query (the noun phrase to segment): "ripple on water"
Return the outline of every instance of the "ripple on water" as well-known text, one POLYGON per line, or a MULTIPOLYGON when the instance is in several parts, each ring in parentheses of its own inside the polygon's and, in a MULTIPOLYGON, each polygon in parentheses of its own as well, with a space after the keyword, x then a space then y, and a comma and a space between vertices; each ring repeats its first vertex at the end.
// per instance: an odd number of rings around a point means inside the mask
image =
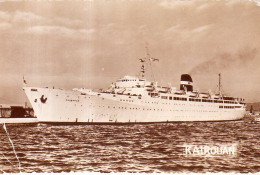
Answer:
MULTIPOLYGON (((135 125, 114 126, 108 125, 79 125, 59 126, 40 124, 33 126, 25 126, 19 125, 15 126, 7 125, 7 129, 14 144, 17 153, 20 160, 23 172, 63 172, 76 171, 121 172, 221 172, 239 172, 243 173, 260 171, 260 145, 260 134, 259 124, 251 124, 245 120, 237 122, 188 122, 165 124, 135 125), (232 143, 237 145, 237 156, 198 157, 185 156, 183 144, 202 145, 218 145, 232 143)), ((1 125, 0 130, 1 143, 0 141, 0 169, 7 172, 19 172, 18 167, 18 163, 14 155, 13 150, 1 125), (6 159, 7 157, 11 162, 10 164, 6 159)))

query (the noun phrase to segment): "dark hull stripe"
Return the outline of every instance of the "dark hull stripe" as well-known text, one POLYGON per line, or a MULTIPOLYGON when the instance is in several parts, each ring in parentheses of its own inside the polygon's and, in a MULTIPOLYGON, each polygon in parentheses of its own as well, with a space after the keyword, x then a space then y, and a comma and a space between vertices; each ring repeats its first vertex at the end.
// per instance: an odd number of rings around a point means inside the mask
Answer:
POLYGON ((226 122, 239 121, 243 119, 239 119, 237 120, 221 120, 203 121, 171 121, 153 122, 38 122, 41 124, 58 125, 133 125, 138 124, 142 125, 151 124, 165 124, 169 123, 171 124, 175 123, 179 123, 202 122, 226 122))

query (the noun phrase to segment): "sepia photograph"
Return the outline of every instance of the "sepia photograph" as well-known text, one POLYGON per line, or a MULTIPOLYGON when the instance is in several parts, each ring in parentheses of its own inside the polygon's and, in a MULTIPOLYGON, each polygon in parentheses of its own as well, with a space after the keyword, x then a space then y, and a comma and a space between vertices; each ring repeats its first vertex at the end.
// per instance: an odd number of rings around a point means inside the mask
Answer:
POLYGON ((23 173, 114 173, 118 174, 133 173, 164 173, 168 174, 191 173, 237 173, 256 174, 260 173, 260 23, 260 0, 74 0, 44 0, 10 1, 0 0, 0 174, 23 173))

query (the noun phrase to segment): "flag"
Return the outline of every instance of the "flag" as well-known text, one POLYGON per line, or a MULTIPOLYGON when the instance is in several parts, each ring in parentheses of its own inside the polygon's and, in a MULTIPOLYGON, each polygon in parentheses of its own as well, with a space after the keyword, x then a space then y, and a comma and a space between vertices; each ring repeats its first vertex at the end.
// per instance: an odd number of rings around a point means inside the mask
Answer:
POLYGON ((26 80, 24 79, 24 75, 23 78, 23 86, 26 86, 27 84, 26 80))

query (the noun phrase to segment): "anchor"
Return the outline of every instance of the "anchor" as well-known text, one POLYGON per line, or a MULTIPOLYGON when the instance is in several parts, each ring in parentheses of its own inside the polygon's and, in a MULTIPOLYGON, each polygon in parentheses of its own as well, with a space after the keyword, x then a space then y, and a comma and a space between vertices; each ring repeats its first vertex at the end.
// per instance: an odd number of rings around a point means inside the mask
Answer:
POLYGON ((40 99, 42 103, 45 103, 47 100, 47 96, 45 99, 43 94, 40 99))

